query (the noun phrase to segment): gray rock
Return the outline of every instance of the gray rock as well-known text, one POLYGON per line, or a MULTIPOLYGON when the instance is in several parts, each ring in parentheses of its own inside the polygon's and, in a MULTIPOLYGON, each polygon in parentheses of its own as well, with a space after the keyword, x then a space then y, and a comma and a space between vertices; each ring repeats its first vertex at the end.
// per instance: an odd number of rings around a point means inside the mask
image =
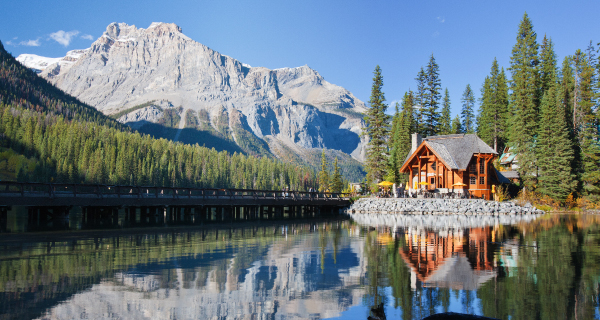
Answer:
MULTIPOLYGON (((90 47, 68 61, 61 61, 50 64, 41 71, 41 75, 64 91, 95 107, 106 114, 113 114, 150 101, 159 100, 167 101, 175 106, 196 111, 206 110, 213 120, 223 111, 232 117, 238 111, 240 127, 266 142, 275 156, 293 151, 302 157, 304 149, 323 148, 339 150, 360 161, 364 160, 367 139, 359 136, 365 124, 361 114, 366 111, 365 104, 352 95, 348 90, 328 82, 316 71, 307 66, 272 70, 262 67, 251 67, 237 60, 219 53, 185 36, 176 24, 154 23, 147 29, 138 28, 122 23, 111 23, 101 37, 90 47)), ((154 122, 158 115, 155 109, 144 108, 120 118, 122 122, 135 123, 142 121, 154 122)), ((236 130, 231 130, 235 142, 236 130)), ((179 127, 183 128, 184 116, 179 127)))

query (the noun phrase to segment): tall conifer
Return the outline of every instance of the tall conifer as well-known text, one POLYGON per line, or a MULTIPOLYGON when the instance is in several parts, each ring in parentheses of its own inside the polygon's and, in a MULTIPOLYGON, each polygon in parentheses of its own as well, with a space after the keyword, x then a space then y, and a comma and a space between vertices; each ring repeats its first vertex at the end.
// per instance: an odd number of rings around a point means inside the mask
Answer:
POLYGON ((436 62, 434 56, 432 54, 426 68, 426 72, 425 77, 426 77, 425 100, 422 104, 423 124, 423 134, 426 136, 431 136, 436 135, 439 124, 440 116, 438 109, 439 109, 439 101, 441 97, 441 82, 439 78, 439 67, 436 62))
POLYGON ((587 115, 584 120, 584 123, 581 131, 582 139, 581 138, 582 167, 581 182, 582 180, 583 193, 588 199, 594 203, 600 203, 600 143, 599 120, 593 115, 587 115))
POLYGON ((472 89, 468 83, 467 85, 461 99, 462 103, 462 107, 461 114, 462 121, 461 126, 465 133, 474 133, 475 118, 473 109, 475 100, 472 89))
POLYGON ((510 62, 510 70, 512 74, 511 88, 512 92, 510 99, 512 108, 511 112, 510 141, 518 154, 519 168, 519 174, 527 189, 533 189, 537 179, 537 167, 535 159, 534 146, 535 135, 537 131, 539 95, 538 46, 532 24, 526 12, 519 26, 517 37, 517 43, 513 46, 510 62))
POLYGON ((451 128, 452 134, 459 134, 464 133, 459 115, 458 116, 457 114, 452 123, 452 130, 451 128))
POLYGON ((410 133, 418 132, 417 125, 416 116, 417 118, 416 111, 414 107, 416 103, 415 94, 410 90, 405 93, 403 97, 401 107, 402 105, 402 112, 407 112, 407 118, 405 120, 410 122, 410 133))
POLYGON ((425 104, 427 100, 427 76, 422 66, 415 79, 417 82, 417 90, 414 97, 415 117, 415 128, 417 133, 424 134, 425 128, 423 111, 424 113, 425 104))
POLYGON ((537 190, 541 193, 558 200, 564 201, 570 193, 574 192, 576 185, 576 176, 572 169, 572 163, 574 158, 572 143, 568 133, 568 126, 561 101, 559 86, 556 75, 556 71, 552 72, 552 69, 547 69, 547 87, 541 104, 539 129, 537 134, 536 145, 536 152, 537 162, 539 166, 539 181, 537 190))
POLYGON ((441 135, 446 135, 451 133, 452 126, 452 122, 450 104, 450 98, 448 89, 446 87, 444 95, 442 106, 442 110, 438 128, 437 132, 441 135))
POLYGON ((554 46, 552 40, 547 38, 545 34, 540 49, 540 97, 543 97, 547 90, 553 85, 556 80, 556 72, 557 64, 556 55, 554 51, 554 46))
POLYGON ((338 164, 338 159, 339 158, 335 157, 334 164, 334 170, 333 175, 331 179, 331 183, 330 191, 333 192, 341 192, 343 188, 343 183, 342 178, 338 164))
POLYGON ((327 161, 324 149, 322 150, 321 161, 321 170, 318 174, 318 189, 320 192, 324 192, 330 189, 330 180, 327 161))
POLYGON ((483 139, 486 143, 492 146, 496 152, 502 149, 506 140, 506 128, 508 116, 508 88, 506 84, 506 80, 504 70, 500 70, 496 59, 494 59, 490 74, 486 79, 483 86, 477 126, 477 130, 479 137, 483 139))
POLYGON ((369 102, 369 107, 366 113, 365 120, 366 125, 363 132, 368 136, 369 140, 367 147, 366 162, 367 180, 372 184, 382 180, 386 172, 387 166, 387 149, 386 142, 389 132, 388 125, 389 117, 385 112, 387 107, 382 89, 383 85, 383 78, 381 74, 381 69, 378 64, 375 69, 371 94, 369 102))

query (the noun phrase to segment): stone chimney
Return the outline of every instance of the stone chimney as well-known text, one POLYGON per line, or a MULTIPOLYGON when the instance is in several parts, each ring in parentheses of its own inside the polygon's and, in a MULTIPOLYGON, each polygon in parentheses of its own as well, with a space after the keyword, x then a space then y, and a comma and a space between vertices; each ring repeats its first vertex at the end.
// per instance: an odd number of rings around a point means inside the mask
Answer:
POLYGON ((422 138, 420 134, 418 133, 413 133, 411 136, 412 140, 411 147, 410 155, 411 155, 415 152, 418 147, 422 142, 422 138))

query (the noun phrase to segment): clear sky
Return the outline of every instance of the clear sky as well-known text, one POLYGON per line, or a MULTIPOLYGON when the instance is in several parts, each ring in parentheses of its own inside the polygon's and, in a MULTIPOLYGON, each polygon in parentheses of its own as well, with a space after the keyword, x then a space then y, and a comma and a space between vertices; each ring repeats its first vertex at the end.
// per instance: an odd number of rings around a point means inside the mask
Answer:
POLYGON ((559 61, 579 48, 586 49, 591 39, 595 44, 600 42, 600 1, 409 1, 305 0, 299 1, 277 0, 255 1, 196 0, 192 1, 75 1, 71 0, 55 1, 3 0, 0 13, 0 39, 7 50, 16 56, 22 53, 30 53, 51 57, 63 57, 68 50, 86 48, 100 36, 110 22, 123 22, 146 28, 153 22, 172 22, 178 24, 187 36, 221 53, 253 66, 276 68, 307 65, 316 70, 328 81, 346 88, 364 102, 368 102, 375 65, 381 65, 384 81, 384 92, 392 113, 394 101, 400 100, 405 91, 416 88, 414 79, 421 66, 425 66, 432 53, 439 65, 442 87, 450 90, 453 115, 458 113, 461 105, 460 98, 467 84, 471 85, 477 96, 495 56, 502 67, 507 68, 519 24, 525 11, 530 15, 540 44, 544 34, 553 39, 559 61))

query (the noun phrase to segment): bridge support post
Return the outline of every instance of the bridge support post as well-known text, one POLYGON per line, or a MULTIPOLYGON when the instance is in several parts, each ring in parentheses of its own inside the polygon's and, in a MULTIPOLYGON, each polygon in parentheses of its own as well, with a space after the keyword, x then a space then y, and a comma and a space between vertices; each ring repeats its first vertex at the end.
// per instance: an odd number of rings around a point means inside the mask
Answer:
POLYGON ((6 206, 2 206, 1 208, 0 206, 0 233, 2 232, 6 232, 7 230, 7 213, 9 209, 10 208, 6 206))

